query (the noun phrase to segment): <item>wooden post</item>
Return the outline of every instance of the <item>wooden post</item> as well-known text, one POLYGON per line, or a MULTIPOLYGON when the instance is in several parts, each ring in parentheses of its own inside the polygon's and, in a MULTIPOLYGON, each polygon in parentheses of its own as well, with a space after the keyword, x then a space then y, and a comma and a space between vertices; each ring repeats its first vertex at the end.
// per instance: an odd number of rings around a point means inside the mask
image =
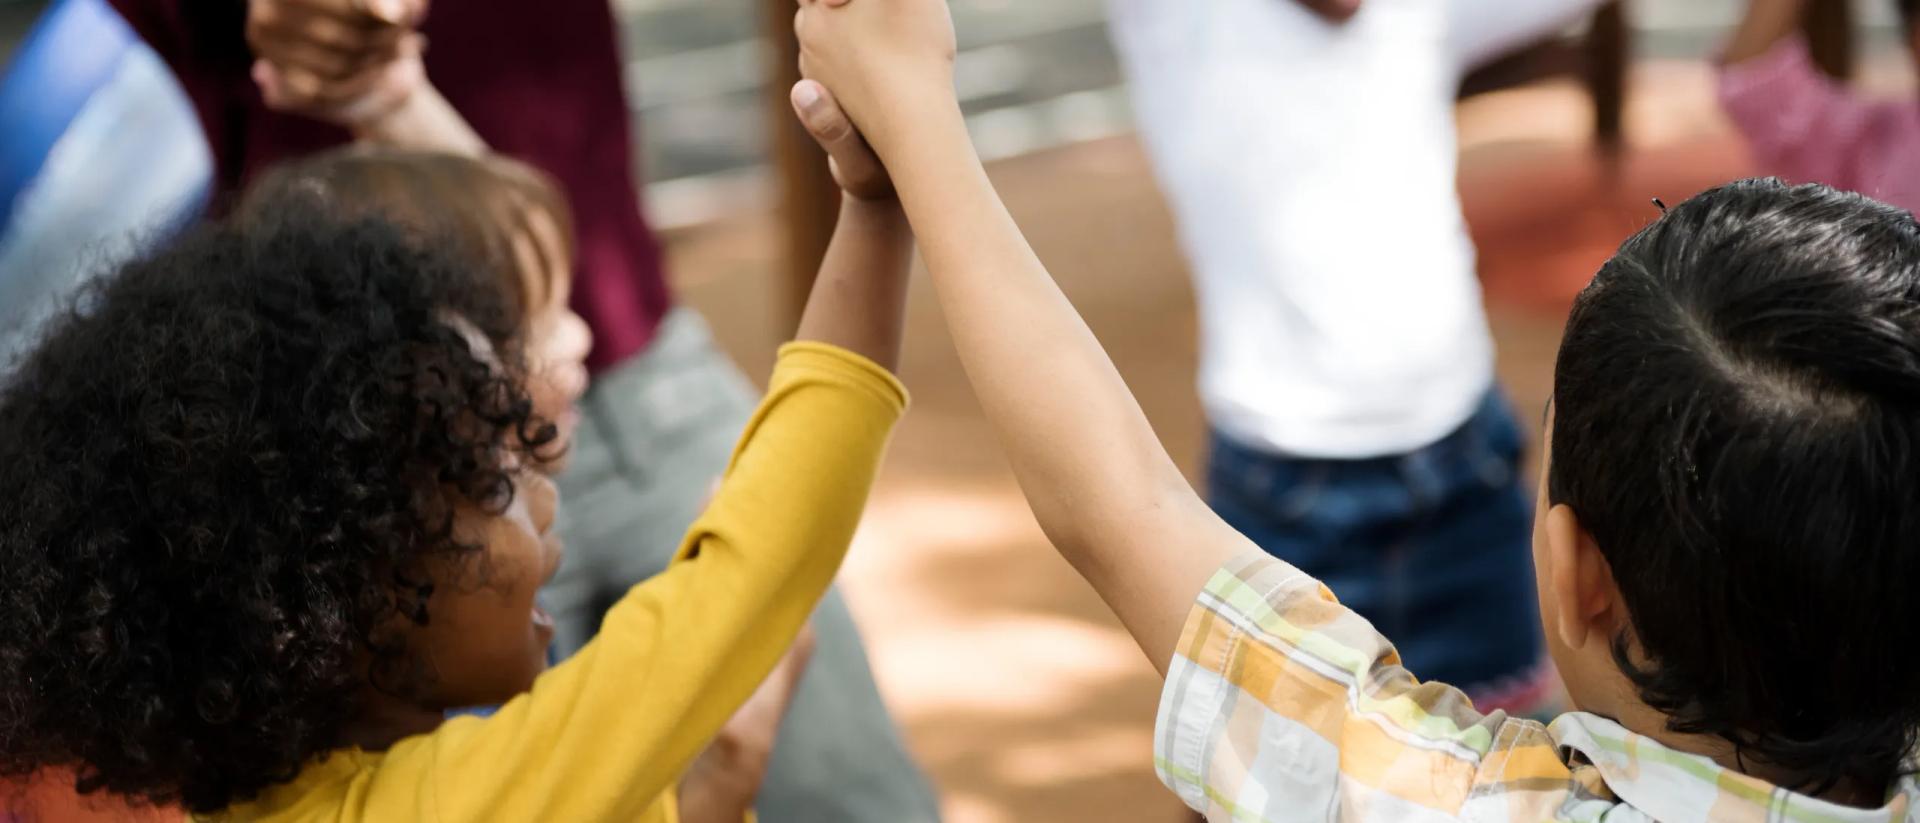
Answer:
POLYGON ((791 0, 763 0, 764 26, 772 46, 765 93, 771 153, 780 188, 783 229, 783 275, 781 279, 782 332, 789 335, 796 327, 837 220, 839 193, 823 153, 796 120, 789 102, 789 91, 799 79, 798 46, 792 27, 797 5, 791 0))
POLYGON ((1595 134, 1600 147, 1610 151, 1618 150, 1623 145, 1623 125, 1627 75, 1630 62, 1630 42, 1623 1, 1615 0, 1599 8, 1591 21, 1585 44, 1587 81, 1595 113, 1595 134))
POLYGON ((1832 77, 1846 79, 1851 76, 1854 63, 1853 43, 1854 37, 1852 11, 1848 0, 1812 0, 1805 9, 1805 31, 1812 58, 1818 66, 1832 77))

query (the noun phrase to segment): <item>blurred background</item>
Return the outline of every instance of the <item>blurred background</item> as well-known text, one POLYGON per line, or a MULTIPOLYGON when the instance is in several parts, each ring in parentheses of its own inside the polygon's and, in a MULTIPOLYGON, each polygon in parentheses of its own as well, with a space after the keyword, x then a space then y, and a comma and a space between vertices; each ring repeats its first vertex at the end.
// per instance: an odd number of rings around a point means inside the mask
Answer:
MULTIPOLYGON (((928 293, 915 293, 903 377, 916 394, 843 580, 865 632, 879 680, 955 823, 1072 820, 1179 820, 1179 805, 1151 774, 1150 739, 1159 682, 1130 640, 1040 535, 969 393, 928 293)), ((1752 172, 1744 150, 1714 103, 1710 57, 1744 7, 1740 0, 1635 0, 1528 52, 1471 79, 1460 106, 1461 188, 1500 353, 1499 374, 1522 409, 1537 409, 1546 396, 1558 334, 1571 298, 1618 241, 1656 215, 1652 197, 1674 203, 1705 187, 1752 172)), ((1190 287, 1166 208, 1131 130, 1131 114, 1105 29, 1103 0, 953 0, 962 47, 957 76, 974 133, 1005 196, 1037 248, 1119 364, 1164 439, 1191 471, 1199 466, 1206 431, 1194 390, 1196 325, 1190 287)), ((790 321, 788 254, 793 226, 819 220, 803 194, 783 210, 783 172, 772 158, 767 84, 772 56, 762 0, 614 0, 624 28, 629 88, 651 217, 665 230, 678 292, 711 320, 722 343, 750 374, 763 378, 790 321)), ((1850 41, 1839 45, 1855 83, 1885 94, 1915 94, 1889 1, 1853 3, 1850 41)), ((0 58, 12 52, 44 4, 0 0, 0 58)))

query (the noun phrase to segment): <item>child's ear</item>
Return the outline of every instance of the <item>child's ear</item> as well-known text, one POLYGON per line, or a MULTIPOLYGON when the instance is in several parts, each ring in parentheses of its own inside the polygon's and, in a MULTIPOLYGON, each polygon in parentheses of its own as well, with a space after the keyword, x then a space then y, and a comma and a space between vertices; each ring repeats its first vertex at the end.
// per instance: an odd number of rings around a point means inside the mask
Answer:
POLYGON ((1563 504, 1553 506, 1546 516, 1546 554, 1548 585, 1557 607, 1553 609, 1556 625, 1548 628, 1557 631, 1566 648, 1578 650, 1594 639, 1607 644, 1618 627, 1618 594, 1609 563, 1572 508, 1563 504))

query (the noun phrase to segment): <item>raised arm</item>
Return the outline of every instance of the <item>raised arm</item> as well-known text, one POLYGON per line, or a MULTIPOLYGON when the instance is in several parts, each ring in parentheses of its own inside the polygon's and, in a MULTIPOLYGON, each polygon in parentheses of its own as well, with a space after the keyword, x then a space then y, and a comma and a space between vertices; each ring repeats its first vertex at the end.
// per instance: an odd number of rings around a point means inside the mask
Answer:
POLYGON ((1720 57, 1723 64, 1736 65, 1766 54, 1783 41, 1800 30, 1805 11, 1805 0, 1750 0, 1746 14, 1720 57))
MULTIPOLYGON (((831 583, 859 521, 892 426, 906 405, 904 390, 886 370, 898 349, 909 242, 905 221, 884 197, 885 179, 855 182, 846 169, 879 170, 850 126, 828 129, 837 113, 830 100, 809 126, 834 155, 845 184, 869 197, 852 197, 808 305, 800 340, 783 350, 766 396, 749 422, 709 510, 693 524, 668 570, 634 587, 608 614, 596 639, 489 718, 459 718, 393 746, 357 800, 365 819, 512 820, 660 820, 674 800, 720 804, 749 799, 740 785, 721 785, 718 799, 693 784, 672 792, 691 762, 775 668, 831 583)), ((722 820, 735 820, 744 804, 708 806, 722 820)), ((777 720, 779 707, 748 708, 777 720)))
POLYGON ((952 86, 953 33, 942 0, 856 0, 842 7, 803 2, 799 23, 804 69, 837 93, 892 172, 969 378, 1000 438, 1033 511, 1049 538, 1101 594, 1157 666, 1165 668, 1196 595, 1210 574, 1249 543, 1214 515, 1182 477, 1102 348, 1031 250, 991 185, 967 135, 952 86))
POLYGON ((268 107, 317 119, 346 128, 359 140, 404 148, 478 156, 489 150, 487 144, 427 79, 422 56, 426 41, 414 30, 427 12, 428 0, 253 0, 248 4, 247 41, 257 58, 251 74, 268 107))
POLYGON ((362 75, 317 85, 302 82, 304 74, 266 57, 256 63, 252 73, 266 103, 276 109, 304 114, 351 130, 357 140, 400 148, 480 156, 490 148, 427 78, 421 56, 421 39, 410 33, 398 42, 394 53, 383 62, 364 69, 362 75))
POLYGON ((394 109, 384 115, 354 126, 352 130, 358 140, 401 148, 444 152, 472 156, 484 156, 491 148, 422 73, 418 88, 394 109))
POLYGON ((833 172, 844 192, 839 219, 798 328, 797 339, 822 341, 858 353, 890 370, 897 369, 907 277, 914 239, 886 172, 832 95, 816 81, 801 81, 790 93, 796 113, 830 155, 833 172))

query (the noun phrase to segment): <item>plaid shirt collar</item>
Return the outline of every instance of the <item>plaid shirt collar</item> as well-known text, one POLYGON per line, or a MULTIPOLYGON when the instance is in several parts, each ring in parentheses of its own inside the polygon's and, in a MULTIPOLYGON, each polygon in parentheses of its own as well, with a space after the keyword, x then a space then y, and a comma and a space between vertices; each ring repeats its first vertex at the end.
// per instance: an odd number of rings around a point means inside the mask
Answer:
POLYGON ((1253 550, 1223 567, 1199 595, 1169 669, 1156 728, 1156 770, 1187 804, 1216 820, 1261 821, 1336 819, 1361 823, 1434 823, 1464 820, 1486 823, 1661 821, 1668 823, 1920 823, 1920 782, 1907 767, 1879 809, 1851 808, 1789 791, 1697 756, 1676 751, 1594 714, 1570 713, 1545 726, 1535 721, 1477 712, 1465 695, 1441 683, 1420 683, 1402 668, 1391 643, 1311 577, 1253 550))
POLYGON ((1596 787, 1600 792, 1576 791, 1568 797, 1567 819, 1594 819, 1608 809, 1623 804, 1656 821, 1714 820, 1810 823, 1893 823, 1920 819, 1915 803, 1920 786, 1909 763, 1882 806, 1871 809, 1844 806, 1793 792, 1722 766, 1707 757, 1676 751, 1597 715, 1575 712, 1558 717, 1548 729, 1573 771, 1575 785, 1596 787), (1594 815, 1579 814, 1588 803, 1594 815))

